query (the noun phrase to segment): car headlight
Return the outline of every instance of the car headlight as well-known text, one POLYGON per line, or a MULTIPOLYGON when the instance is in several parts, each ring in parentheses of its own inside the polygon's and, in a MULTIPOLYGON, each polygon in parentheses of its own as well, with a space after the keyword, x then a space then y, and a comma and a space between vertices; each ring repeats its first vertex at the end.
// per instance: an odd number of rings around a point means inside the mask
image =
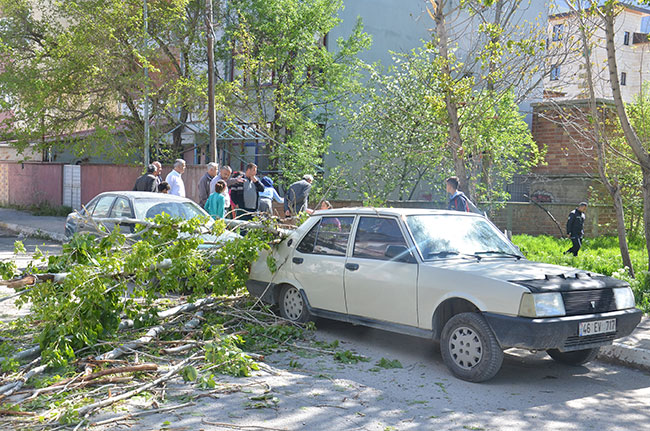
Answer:
POLYGON ((635 301, 633 293, 630 287, 625 287, 623 288, 614 288, 613 290, 616 303, 617 309, 621 310, 622 309, 635 308, 635 301))
POLYGON ((524 293, 521 300, 519 311, 519 315, 525 317, 551 317, 564 316, 566 313, 561 293, 556 292, 552 293, 524 293))

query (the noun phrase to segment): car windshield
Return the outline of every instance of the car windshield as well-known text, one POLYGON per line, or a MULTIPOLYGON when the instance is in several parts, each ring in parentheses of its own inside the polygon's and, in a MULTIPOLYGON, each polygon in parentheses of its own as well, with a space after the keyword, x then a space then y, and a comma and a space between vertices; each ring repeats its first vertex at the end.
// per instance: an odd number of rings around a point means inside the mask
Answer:
POLYGON ((188 220, 197 216, 207 217, 207 215, 199 206, 192 202, 166 201, 162 201, 159 199, 135 199, 135 214, 137 219, 141 219, 154 218, 156 215, 164 213, 176 218, 180 218, 188 220))
POLYGON ((429 260, 467 255, 485 257, 490 255, 512 257, 520 257, 521 253, 510 242, 505 239, 495 227, 484 218, 440 214, 438 215, 416 215, 407 217, 407 224, 413 236, 415 242, 424 260, 429 260))

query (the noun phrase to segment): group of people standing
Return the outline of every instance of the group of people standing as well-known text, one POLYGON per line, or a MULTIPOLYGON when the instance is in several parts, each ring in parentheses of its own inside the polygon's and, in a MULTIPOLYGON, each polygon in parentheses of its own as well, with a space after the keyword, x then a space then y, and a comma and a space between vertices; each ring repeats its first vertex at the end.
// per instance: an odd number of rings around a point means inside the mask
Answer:
POLYGON ((285 198, 280 197, 271 178, 267 176, 261 178, 257 177, 257 165, 249 162, 243 172, 233 172, 230 166, 225 165, 218 169, 217 163, 209 163, 207 171, 198 183, 199 193, 199 204, 203 206, 209 214, 215 218, 224 218, 229 211, 234 210, 234 217, 243 220, 250 220, 257 213, 273 214, 273 201, 284 204, 285 214, 288 217, 301 211, 306 210, 309 192, 314 178, 310 175, 305 175, 302 180, 290 185, 285 198))
MULTIPOLYGON (((313 180, 312 175, 304 175, 302 179, 292 184, 287 190, 285 198, 280 196, 274 186, 273 180, 268 175, 258 179, 257 172, 257 165, 249 162, 243 172, 234 172, 230 166, 224 164, 220 169, 217 163, 212 162, 207 164, 207 170, 198 183, 199 204, 214 218, 224 218, 227 214, 232 212, 234 217, 244 220, 249 220, 258 212, 273 215, 273 200, 284 205, 284 216, 289 217, 303 211, 308 211, 308 198, 313 180)), ((162 182, 162 165, 157 161, 147 166, 146 173, 137 179, 133 191, 141 191, 167 193, 179 196, 185 197, 186 193, 182 175, 185 171, 186 163, 183 159, 177 159, 174 163, 172 170, 162 182)))
POLYGON ((185 169, 185 161, 181 159, 177 159, 172 170, 163 182, 161 175, 162 173, 162 165, 159 161, 155 161, 148 165, 146 169, 146 173, 141 176, 136 180, 133 191, 139 191, 163 193, 167 193, 185 197, 185 187, 181 176, 185 169))

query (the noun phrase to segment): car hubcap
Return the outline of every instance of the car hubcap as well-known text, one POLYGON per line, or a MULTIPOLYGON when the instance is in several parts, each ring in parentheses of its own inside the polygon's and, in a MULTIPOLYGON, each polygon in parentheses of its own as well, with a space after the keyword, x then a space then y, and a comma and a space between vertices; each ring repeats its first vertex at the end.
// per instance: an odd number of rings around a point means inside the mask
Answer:
POLYGON ((303 302, 302 297, 299 291, 295 288, 291 288, 286 291, 284 298, 284 308, 288 318, 291 320, 297 320, 301 315, 303 307, 303 302))
POLYGON ((483 353, 483 349, 481 341, 478 335, 473 329, 466 327, 458 327, 452 334, 449 340, 449 352, 456 365, 463 369, 467 370, 471 369, 480 363, 483 353))

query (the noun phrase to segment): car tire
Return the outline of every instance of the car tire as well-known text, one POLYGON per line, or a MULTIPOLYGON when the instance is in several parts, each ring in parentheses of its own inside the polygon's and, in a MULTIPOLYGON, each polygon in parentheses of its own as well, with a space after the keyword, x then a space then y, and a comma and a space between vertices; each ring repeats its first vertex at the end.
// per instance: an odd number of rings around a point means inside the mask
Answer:
POLYGON ((311 319, 311 315, 308 310, 302 295, 300 291, 295 286, 288 285, 281 288, 279 299, 279 307, 281 316, 290 321, 301 323, 305 323, 311 319))
POLYGON ((503 361, 503 351, 487 322, 481 314, 472 312, 458 314, 449 319, 442 329, 440 348, 443 360, 445 364, 454 375, 460 379, 472 382, 484 382, 495 376, 500 369, 503 361))
POLYGON ((566 352, 562 352, 556 349, 551 349, 547 350, 547 354, 554 360, 560 363, 577 366, 584 364, 591 361, 595 359, 599 352, 600 347, 593 348, 573 351, 566 352))

